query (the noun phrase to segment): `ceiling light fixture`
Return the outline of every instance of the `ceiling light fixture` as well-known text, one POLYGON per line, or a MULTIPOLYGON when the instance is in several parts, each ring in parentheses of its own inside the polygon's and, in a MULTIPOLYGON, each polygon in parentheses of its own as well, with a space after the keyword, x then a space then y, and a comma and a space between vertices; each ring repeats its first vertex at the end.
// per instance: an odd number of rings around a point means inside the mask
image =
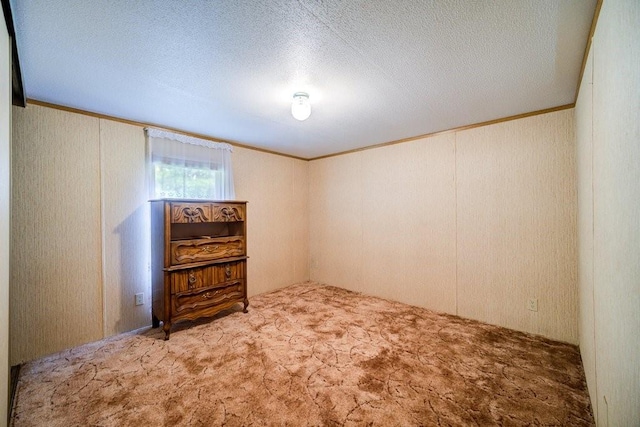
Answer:
POLYGON ((291 112, 294 118, 300 121, 304 121, 310 116, 311 112, 311 107, 308 94, 304 92, 298 92, 293 95, 293 100, 291 108, 291 112))

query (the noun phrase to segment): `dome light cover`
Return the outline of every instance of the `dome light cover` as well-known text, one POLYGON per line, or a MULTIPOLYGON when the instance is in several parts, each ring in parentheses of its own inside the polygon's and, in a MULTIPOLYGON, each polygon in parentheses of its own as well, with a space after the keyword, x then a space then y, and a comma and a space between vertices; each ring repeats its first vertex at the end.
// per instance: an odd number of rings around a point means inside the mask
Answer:
POLYGON ((304 121, 310 116, 311 112, 311 107, 308 94, 304 92, 298 92, 293 95, 293 100, 291 108, 291 112, 294 118, 300 121, 304 121))

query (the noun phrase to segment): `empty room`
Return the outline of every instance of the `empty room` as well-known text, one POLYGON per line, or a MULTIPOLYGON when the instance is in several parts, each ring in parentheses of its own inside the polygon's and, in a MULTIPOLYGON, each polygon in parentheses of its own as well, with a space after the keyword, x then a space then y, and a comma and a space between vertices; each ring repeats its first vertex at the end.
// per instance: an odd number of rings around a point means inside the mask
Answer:
POLYGON ((0 426, 361 426, 640 426, 640 3, 636 0, 462 0, 422 1, 308 0, 170 1, 2 0, 0 141, 0 426))

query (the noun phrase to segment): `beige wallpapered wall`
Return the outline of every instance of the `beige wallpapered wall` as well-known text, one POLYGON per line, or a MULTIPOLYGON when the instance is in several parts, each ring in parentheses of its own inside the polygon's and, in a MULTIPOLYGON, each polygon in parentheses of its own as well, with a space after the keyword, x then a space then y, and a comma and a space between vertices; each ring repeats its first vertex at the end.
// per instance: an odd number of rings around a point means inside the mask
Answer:
MULTIPOLYGON (((438 310, 458 314, 575 342, 575 294, 571 290, 572 240, 565 238, 575 219, 563 216, 576 197, 562 192, 571 186, 545 185, 572 168, 566 142, 571 140, 571 110, 541 116, 307 163, 285 157, 239 148, 233 150, 237 199, 249 200, 248 243, 250 296, 309 278, 310 262, 313 279, 438 310), (515 184, 510 193, 492 199, 490 188, 503 180, 515 184), (496 216, 477 218, 472 201, 477 199, 496 216), (523 157, 504 145, 515 141, 532 146, 523 157), (500 237, 504 226, 526 228, 529 234, 500 237), (497 161, 494 175, 474 176, 484 163, 497 161), (549 221, 554 230, 565 221, 566 230, 547 234, 534 231, 549 221), (521 195, 534 210, 512 209, 512 203, 521 195), (539 312, 526 312, 526 298, 539 298, 539 312), (532 261, 525 251, 536 250, 549 256, 532 261), (548 204, 555 196, 561 205, 544 210, 534 206, 548 204), (548 177, 539 185, 528 181, 539 172, 548 177), (559 256, 568 256, 569 269, 554 260, 559 256), (473 249, 479 244, 487 244, 494 254, 473 249), (519 249, 528 238, 541 239, 519 249), (560 143, 561 148, 537 150, 560 143), (477 164, 464 164, 479 155, 477 164), (541 282, 528 277, 533 270, 541 282), (544 161, 554 156, 551 169, 544 161), (513 249, 521 251, 522 257, 513 256, 513 249)), ((140 127, 35 106, 14 110, 14 178, 15 216, 27 207, 35 215, 21 216, 14 226, 12 321, 13 364, 78 344, 148 324, 148 297, 147 199, 144 178, 144 134, 140 127), (145 291, 147 305, 134 307, 133 295, 145 291), (42 297, 27 301, 34 291, 42 297)))
POLYGON ((310 215, 311 279, 353 290, 447 312, 455 312, 455 268, 456 260, 455 219, 455 157, 454 134, 432 138, 344 155, 310 162, 310 215))
POLYGON ((578 203, 577 230, 578 254, 579 330, 579 340, 583 365, 589 390, 593 397, 592 407, 597 420, 597 407, 595 399, 596 386, 595 379, 595 351, 585 351, 595 349, 594 334, 593 265, 593 154, 592 127, 592 63, 593 55, 589 54, 575 109, 575 122, 577 146, 577 187, 578 203))
POLYGON ((13 108, 12 155, 12 199, 10 317, 11 365, 81 343, 99 339, 103 336, 101 273, 101 252, 99 120, 96 118, 37 107, 13 108))
POLYGON ((576 109, 578 159, 579 227, 580 344, 589 390, 599 426, 615 426, 640 425, 640 138, 640 3, 636 0, 607 1, 603 3, 589 57, 590 62, 583 80, 576 109))
POLYGON ((234 148, 233 161, 236 195, 238 199, 248 201, 247 243, 249 259, 247 269, 250 296, 269 291, 298 282, 309 280, 308 253, 309 236, 308 221, 308 162, 282 156, 270 155, 254 150, 234 148))
POLYGON ((576 227, 575 158, 573 109, 557 112, 310 162, 310 249, 311 279, 442 311, 542 335, 577 344, 576 227), (526 310, 529 297, 538 300, 538 312, 526 310))
POLYGON ((575 147, 572 109, 456 133, 458 281, 457 287, 458 315, 480 320, 577 344, 577 305, 575 147), (527 310, 528 298, 538 299, 538 312, 527 310))
POLYGON ((4 20, 0 25, 0 157, 0 426, 7 420, 9 381, 9 273, 10 216, 11 146, 11 105, 12 101, 11 56, 10 40, 4 20))
MULTIPOLYGON (((12 273, 10 307, 11 365, 120 332, 150 325, 150 299, 147 192, 145 178, 145 139, 142 127, 31 105, 25 109, 13 108, 13 176, 12 273), (145 292, 145 305, 136 307, 133 296, 139 292, 145 292)), ((233 155, 237 199, 248 200, 248 274, 249 296, 308 279, 308 162, 235 147, 233 155)))
POLYGON ((104 298, 103 311, 105 336, 147 325, 150 320, 151 295, 149 286, 150 240, 148 194, 146 182, 145 145, 144 135, 140 127, 100 119, 100 160, 102 207, 102 243, 103 277, 102 286, 104 298), (135 293, 144 293, 145 304, 141 306, 134 306, 135 293))
MULTIPOLYGON (((322 160, 307 162, 240 148, 233 151, 237 198, 249 200, 249 289, 251 296, 309 278, 442 311, 479 319, 576 343, 575 242, 575 198, 573 181, 572 109, 510 122, 322 160), (539 312, 526 311, 526 300, 538 298, 539 312)), ((27 110, 16 109, 14 136, 14 179, 20 180, 13 193, 18 202, 13 215, 28 206, 35 213, 14 223, 14 287, 21 289, 12 295, 12 339, 15 343, 12 364, 95 339, 148 324, 148 306, 134 307, 133 294, 144 291, 148 303, 148 249, 146 245, 146 190, 144 184, 144 135, 140 127, 30 105, 27 110), (26 295, 38 290, 47 296, 26 305, 26 295), (58 223, 73 217, 73 226, 58 223), (29 261, 38 263, 38 269, 30 269, 29 261), (46 240, 39 239, 41 231, 49 236, 46 240)))

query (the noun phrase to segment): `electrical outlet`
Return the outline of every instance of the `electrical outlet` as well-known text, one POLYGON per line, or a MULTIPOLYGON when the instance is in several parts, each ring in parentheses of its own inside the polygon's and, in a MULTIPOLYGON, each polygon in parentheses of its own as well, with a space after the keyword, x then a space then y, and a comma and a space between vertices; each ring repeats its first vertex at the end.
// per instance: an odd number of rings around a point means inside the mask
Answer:
POLYGON ((528 310, 536 312, 538 311, 538 299, 534 298, 530 298, 528 301, 527 308, 528 310))
POLYGON ((135 304, 136 306, 143 305, 144 303, 144 294, 142 293, 139 293, 135 294, 135 304))

